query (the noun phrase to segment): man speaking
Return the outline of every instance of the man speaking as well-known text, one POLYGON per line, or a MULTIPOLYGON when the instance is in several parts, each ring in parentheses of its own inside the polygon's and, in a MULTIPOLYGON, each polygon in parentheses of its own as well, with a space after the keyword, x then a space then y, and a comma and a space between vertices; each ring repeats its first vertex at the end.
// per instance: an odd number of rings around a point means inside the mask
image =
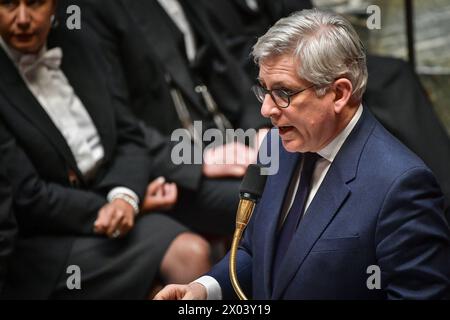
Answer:
MULTIPOLYGON (((313 10, 305 10, 278 21, 253 47, 253 55, 260 68, 258 83, 253 89, 262 104, 261 113, 272 121, 278 131, 281 142, 278 150, 270 150, 279 153, 279 172, 268 177, 264 192, 246 231, 237 256, 238 278, 245 292, 254 299, 435 299, 448 298, 450 283, 450 231, 443 213, 443 196, 433 174, 422 161, 385 130, 360 102, 367 83, 366 61, 363 46, 350 23, 337 14, 313 10), (379 276, 379 285, 371 286, 369 279, 372 275, 371 270, 375 270, 374 276, 379 276)), ((156 299, 232 299, 235 295, 229 278, 228 255, 205 276, 186 286, 170 285, 157 294, 156 299)), ((265 143, 271 146, 270 134, 265 143)))

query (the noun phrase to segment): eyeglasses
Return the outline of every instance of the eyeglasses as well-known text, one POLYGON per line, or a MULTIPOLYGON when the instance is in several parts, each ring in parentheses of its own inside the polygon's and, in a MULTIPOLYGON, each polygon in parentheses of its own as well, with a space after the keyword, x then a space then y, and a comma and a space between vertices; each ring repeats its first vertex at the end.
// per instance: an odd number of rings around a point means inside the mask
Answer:
POLYGON ((282 89, 275 89, 269 90, 258 84, 256 84, 251 88, 259 102, 263 103, 266 95, 269 94, 277 106, 281 108, 286 108, 290 105, 292 97, 310 88, 315 87, 312 85, 303 89, 290 93, 282 89))

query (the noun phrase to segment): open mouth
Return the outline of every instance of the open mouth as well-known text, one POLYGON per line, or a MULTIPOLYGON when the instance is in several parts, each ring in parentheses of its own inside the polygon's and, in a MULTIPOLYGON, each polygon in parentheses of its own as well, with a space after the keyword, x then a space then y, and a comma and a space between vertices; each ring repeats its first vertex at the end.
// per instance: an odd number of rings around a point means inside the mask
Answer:
POLYGON ((278 129, 279 129, 279 133, 282 135, 283 135, 293 130, 295 128, 292 126, 279 126, 278 129))

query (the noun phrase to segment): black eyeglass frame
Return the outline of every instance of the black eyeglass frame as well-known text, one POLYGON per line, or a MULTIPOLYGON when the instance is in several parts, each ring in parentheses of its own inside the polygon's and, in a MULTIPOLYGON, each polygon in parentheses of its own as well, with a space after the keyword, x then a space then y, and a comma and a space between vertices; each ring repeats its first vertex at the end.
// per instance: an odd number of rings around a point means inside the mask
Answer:
MULTIPOLYGON (((315 85, 311 85, 307 87, 291 93, 286 92, 285 90, 279 89, 274 89, 270 90, 266 88, 259 84, 256 84, 252 86, 252 90, 259 102, 263 103, 265 95, 269 94, 276 105, 280 108, 286 108, 290 106, 291 100, 292 97, 308 89, 315 87, 315 85), (277 102, 272 92, 277 91, 286 96, 287 100, 287 105, 285 106, 280 106, 277 102), (257 92, 261 89, 263 93, 264 91, 264 96, 260 97, 257 92)), ((285 100, 281 97, 277 96, 283 101, 285 100)))

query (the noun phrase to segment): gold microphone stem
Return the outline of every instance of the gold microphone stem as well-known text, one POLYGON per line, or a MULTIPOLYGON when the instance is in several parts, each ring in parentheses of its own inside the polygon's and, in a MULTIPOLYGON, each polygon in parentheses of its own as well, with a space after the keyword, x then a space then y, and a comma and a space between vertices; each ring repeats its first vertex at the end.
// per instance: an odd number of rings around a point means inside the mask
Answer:
POLYGON ((229 268, 230 274, 230 279, 233 287, 240 300, 248 300, 241 288, 237 277, 236 268, 236 258, 238 246, 241 239, 242 235, 253 212, 255 205, 254 201, 244 199, 240 201, 237 215, 236 220, 236 228, 234 233, 233 240, 230 252, 229 268))
POLYGON ((240 300, 248 300, 241 288, 238 281, 236 270, 236 258, 237 250, 243 231, 242 229, 236 229, 234 234, 233 239, 230 255, 229 265, 230 271, 230 277, 232 285, 236 293, 240 300))

